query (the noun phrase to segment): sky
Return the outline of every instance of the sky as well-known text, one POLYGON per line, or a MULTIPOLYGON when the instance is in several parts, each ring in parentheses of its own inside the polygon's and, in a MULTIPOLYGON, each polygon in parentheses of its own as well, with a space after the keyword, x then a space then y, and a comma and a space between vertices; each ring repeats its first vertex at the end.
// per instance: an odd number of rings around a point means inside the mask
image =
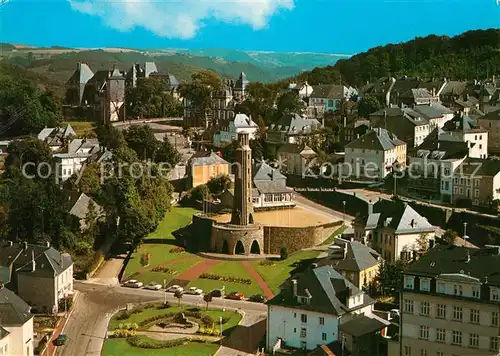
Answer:
POLYGON ((0 0, 0 42, 41 46, 61 46, 81 48, 114 47, 139 48, 222 48, 247 50, 313 52, 345 54, 355 54, 376 46, 407 41, 416 37, 432 34, 452 36, 473 29, 500 28, 500 0, 158 0, 0 0))

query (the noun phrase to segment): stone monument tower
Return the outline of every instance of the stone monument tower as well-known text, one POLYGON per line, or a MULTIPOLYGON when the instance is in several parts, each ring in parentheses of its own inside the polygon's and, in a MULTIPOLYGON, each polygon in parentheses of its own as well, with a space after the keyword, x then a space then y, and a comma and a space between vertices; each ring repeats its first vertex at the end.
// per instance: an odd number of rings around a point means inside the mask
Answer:
POLYGON ((235 178, 234 202, 232 211, 231 224, 240 225, 245 225, 254 224, 253 213, 252 188, 252 166, 251 149, 249 145, 249 133, 241 132, 243 133, 238 133, 238 147, 236 150, 236 158, 237 164, 234 172, 235 178))

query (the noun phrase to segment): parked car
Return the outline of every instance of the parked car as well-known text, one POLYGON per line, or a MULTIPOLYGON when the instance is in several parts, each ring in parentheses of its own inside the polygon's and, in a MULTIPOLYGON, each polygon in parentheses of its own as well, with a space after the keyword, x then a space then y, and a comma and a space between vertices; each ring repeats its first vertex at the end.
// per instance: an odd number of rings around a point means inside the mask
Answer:
POLYGON ((260 294, 256 294, 251 296, 250 296, 248 300, 252 302, 263 303, 264 303, 268 300, 262 295, 260 294))
POLYGON ((197 295, 199 295, 203 294, 203 290, 195 287, 191 287, 187 290, 183 292, 186 294, 197 295))
POLYGON ((214 289, 216 290, 212 290, 210 293, 211 296, 214 297, 222 297, 222 291, 218 289, 214 289))
POLYGON ((391 309, 390 312, 389 316, 391 320, 392 319, 399 318, 400 314, 399 309, 391 309))
POLYGON ((166 289, 166 293, 167 292, 175 293, 178 290, 182 291, 180 292, 184 291, 184 289, 178 285, 173 285, 169 287, 166 289))
POLYGON ((54 340, 54 344, 57 346, 61 346, 66 344, 67 340, 67 336, 65 334, 61 334, 54 340))
POLYGON ((227 299, 238 300, 242 300, 246 297, 243 294, 235 292, 232 292, 226 296, 227 299))
POLYGON ((162 289, 162 285, 155 282, 151 282, 144 286, 145 289, 154 290, 160 290, 162 289))
POLYGON ((125 287, 134 288, 139 288, 143 287, 143 283, 136 280, 128 280, 130 281, 126 281, 124 284, 125 287))

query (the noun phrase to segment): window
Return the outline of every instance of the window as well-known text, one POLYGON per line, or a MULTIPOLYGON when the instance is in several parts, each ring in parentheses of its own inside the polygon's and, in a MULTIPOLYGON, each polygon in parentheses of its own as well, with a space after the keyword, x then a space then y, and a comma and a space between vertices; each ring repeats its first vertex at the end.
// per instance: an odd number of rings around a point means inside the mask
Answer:
POLYGON ((421 307, 420 314, 423 315, 427 316, 429 315, 429 311, 430 307, 429 306, 429 302, 423 302, 421 303, 421 307))
POLYGON ((499 313, 497 312, 492 312, 491 321, 491 325, 494 326, 498 326, 499 317, 499 313))
POLYGON ((446 334, 445 329, 439 328, 437 328, 436 331, 436 341, 439 342, 445 342, 446 340, 446 334))
POLYGON ((305 314, 301 314, 301 322, 303 323, 307 323, 307 315, 305 314))
POLYGON ((480 288, 477 286, 472 286, 472 297, 475 298, 480 298, 480 288))
POLYGON ((462 296, 463 292, 463 288, 462 285, 454 285, 454 294, 457 295, 462 296))
POLYGON ((294 318, 298 317, 297 316, 297 313, 294 312, 293 315, 294 313, 294 318))
POLYGON ((463 344, 462 343, 462 333, 463 332, 454 330, 452 333, 452 344, 459 345, 463 344))
POLYGON ((461 307, 454 306, 453 309, 452 319, 456 321, 462 321, 463 313, 463 308, 461 307))
POLYGON ((475 348, 479 347, 479 335, 477 334, 470 334, 469 337, 469 347, 473 347, 475 348))
POLYGON ((413 300, 405 300, 404 302, 405 312, 409 313, 413 313, 413 300))
POLYGON ((480 320, 480 314, 479 310, 475 309, 471 309, 470 312, 470 323, 477 324, 479 324, 480 320))
POLYGON ((296 333, 297 329, 295 327, 294 329, 294 333, 296 333))
POLYGON ((438 351, 436 355, 437 356, 444 356, 444 354, 445 353, 438 351))
POLYGON ((438 293, 440 293, 444 294, 445 292, 445 284, 443 283, 438 283, 438 293))
POLYGON ((489 349, 493 351, 498 351, 499 348, 498 343, 498 337, 496 336, 492 336, 494 337, 490 337, 490 347, 489 349))
POLYGON ((307 332, 306 328, 301 328, 300 338, 301 336, 302 338, 307 337, 307 332))
POLYGON ((474 192, 474 196, 476 197, 479 197, 479 191, 477 188, 474 192))
POLYGON ((324 325, 324 317, 319 317, 319 323, 320 325, 324 325))
POLYGON ((327 339, 327 334, 326 333, 322 333, 322 341, 326 341, 327 339))
POLYGON ((404 346, 404 356, 411 356, 411 347, 409 346, 404 346))
MULTIPOLYGON (((404 277, 405 281, 405 289, 413 289, 414 287, 414 277, 406 276, 404 277)), ((387 236, 386 234, 385 237, 387 236)))
POLYGON ((420 282, 420 290, 423 291, 430 291, 430 280, 428 279, 421 279, 420 282))
POLYGON ((437 313, 436 317, 439 318, 445 319, 446 317, 446 305, 442 304, 438 304, 437 307, 437 313))
POLYGON ((423 356, 427 356, 427 351, 425 349, 421 349, 421 351, 420 355, 423 356))
POLYGON ((498 290, 492 288, 491 291, 491 298, 489 298, 493 301, 499 301, 500 299, 500 294, 498 290))
POLYGON ((427 340, 429 339, 429 327, 427 326, 420 326, 420 331, 419 338, 427 340))

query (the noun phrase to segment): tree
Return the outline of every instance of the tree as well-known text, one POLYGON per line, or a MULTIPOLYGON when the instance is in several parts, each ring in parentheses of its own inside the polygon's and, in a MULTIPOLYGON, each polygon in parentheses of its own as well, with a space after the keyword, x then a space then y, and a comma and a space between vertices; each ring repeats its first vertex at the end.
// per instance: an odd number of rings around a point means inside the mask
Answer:
POLYGON ((442 240, 445 244, 450 245, 454 245, 457 237, 458 237, 458 234, 454 231, 450 229, 449 229, 445 231, 445 232, 441 237, 442 240))
POLYGON ((279 117, 285 114, 291 114, 293 113, 302 114, 305 108, 305 103, 300 99, 299 95, 295 92, 287 91, 280 95, 277 102, 278 115, 279 117))
POLYGON ((163 140, 159 145, 156 152, 155 157, 155 161, 159 163, 168 163, 172 167, 179 163, 182 157, 178 150, 174 147, 166 136, 165 136, 163 140))
POLYGON ((98 124, 96 129, 97 137, 101 146, 109 149, 113 150, 125 144, 125 140, 121 131, 116 128, 109 122, 108 122, 98 124))
POLYGON ((177 289, 174 294, 174 297, 178 299, 178 306, 180 306, 182 297, 183 297, 183 292, 181 290, 177 289))
POLYGON ((419 255, 423 255, 427 251, 429 247, 429 243, 428 234, 426 233, 421 233, 415 243, 415 250, 419 255))
POLYGON ((139 158, 143 160, 152 159, 155 153, 159 146, 159 142, 155 137, 154 133, 150 126, 146 125, 131 125, 128 129, 124 131, 124 136, 125 140, 130 148, 134 150, 139 158))
POLYGON ((380 265, 378 273, 376 279, 380 293, 385 296, 390 295, 395 295, 399 289, 399 287, 402 278, 403 272, 407 265, 406 261, 401 259, 394 262, 389 262, 383 261, 380 265))
POLYGON ((148 78, 138 78, 136 87, 129 88, 126 93, 126 100, 129 108, 129 112, 135 117, 167 117, 178 116, 180 110, 182 113, 182 104, 177 100, 168 92, 163 79, 159 77, 150 77, 148 78))
POLYGON ((287 248, 283 246, 282 248, 281 246, 280 253, 280 258, 281 260, 285 260, 289 257, 288 256, 287 248))
POLYGON ((360 117, 368 118, 370 114, 374 113, 382 108, 382 105, 376 97, 366 94, 360 101, 358 107, 358 112, 360 117))
POLYGON ((204 294, 203 298, 206 303, 206 310, 208 310, 209 303, 212 302, 212 295, 209 293, 205 293, 207 294, 204 294))
POLYGON ((207 183, 207 186, 211 194, 212 194, 216 195, 221 193, 226 189, 228 188, 231 181, 229 176, 224 174, 216 177, 211 178, 207 183))
POLYGON ((100 216, 95 203, 91 199, 88 204, 88 209, 85 218, 85 228, 84 235, 90 243, 94 244, 96 240, 99 230, 99 220, 100 216))

